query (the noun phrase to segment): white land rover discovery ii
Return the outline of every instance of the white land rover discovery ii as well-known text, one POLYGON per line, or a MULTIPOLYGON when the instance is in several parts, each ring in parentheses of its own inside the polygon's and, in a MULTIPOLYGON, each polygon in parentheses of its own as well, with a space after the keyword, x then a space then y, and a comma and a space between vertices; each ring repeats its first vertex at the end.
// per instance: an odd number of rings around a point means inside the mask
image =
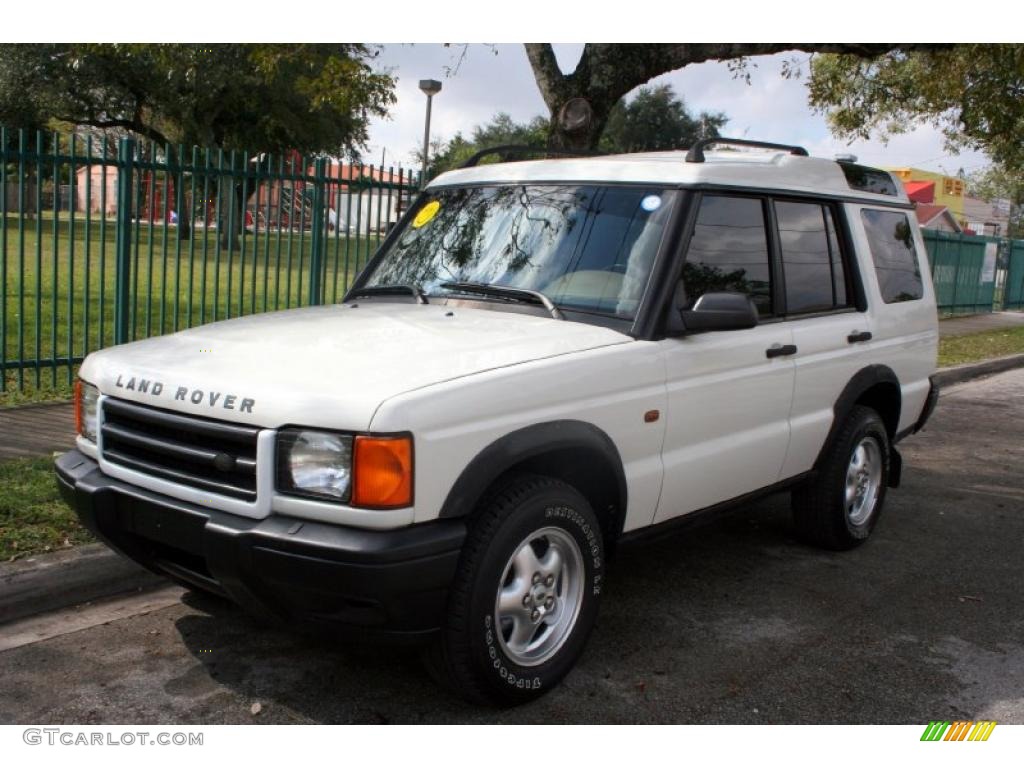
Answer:
POLYGON ((119 552, 179 582, 230 597, 250 610, 295 624, 348 628, 360 636, 423 640, 436 674, 471 699, 514 704, 554 687, 579 656, 595 620, 611 553, 623 539, 768 492, 791 487, 796 531, 815 545, 842 550, 863 543, 879 520, 887 488, 898 485, 901 464, 895 443, 921 428, 936 402, 937 308, 915 215, 900 185, 885 171, 808 156, 798 147, 718 139, 711 144, 760 146, 761 150, 705 152, 706 141, 684 152, 478 164, 436 177, 387 238, 341 303, 238 318, 91 354, 81 367, 77 448, 56 461, 62 491, 88 527, 119 552))

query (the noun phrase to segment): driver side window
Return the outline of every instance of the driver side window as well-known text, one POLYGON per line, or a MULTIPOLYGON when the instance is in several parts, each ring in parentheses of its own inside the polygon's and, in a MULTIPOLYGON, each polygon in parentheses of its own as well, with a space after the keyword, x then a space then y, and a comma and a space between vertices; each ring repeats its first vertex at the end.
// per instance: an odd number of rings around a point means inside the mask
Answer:
POLYGON ((757 307, 761 318, 773 315, 770 259, 763 199, 720 195, 703 195, 696 224, 683 267, 681 288, 685 297, 682 307, 688 310, 703 293, 724 291, 748 294, 757 307))

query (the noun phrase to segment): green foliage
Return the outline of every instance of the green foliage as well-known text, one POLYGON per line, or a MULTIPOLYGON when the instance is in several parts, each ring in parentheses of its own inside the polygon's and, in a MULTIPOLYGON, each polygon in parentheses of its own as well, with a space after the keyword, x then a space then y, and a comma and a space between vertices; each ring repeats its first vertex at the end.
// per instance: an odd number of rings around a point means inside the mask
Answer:
MULTIPOLYGON (((676 96, 670 84, 651 88, 642 86, 632 100, 619 102, 613 110, 599 147, 602 153, 614 153, 686 148, 699 138, 716 136, 728 120, 724 113, 703 113, 694 117, 687 110, 684 102, 676 96)), ((547 147, 550 127, 549 119, 539 116, 526 123, 517 123, 507 113, 499 112, 486 124, 475 127, 468 138, 459 132, 447 143, 436 142, 432 145, 428 179, 459 166, 481 149, 505 145, 523 145, 543 149, 547 147)), ((484 159, 481 163, 498 162, 503 158, 496 156, 484 159)), ((422 154, 417 152, 417 161, 421 162, 422 154)))
POLYGON ((939 343, 938 366, 944 367, 1024 353, 1024 328, 1010 328, 965 335, 941 338, 939 343))
POLYGON ((600 150, 608 152, 627 152, 669 150, 689 147, 699 139, 720 136, 719 130, 729 121, 723 112, 713 113, 703 112, 695 117, 689 113, 683 100, 677 97, 670 85, 661 85, 654 87, 641 87, 628 103, 621 99, 613 109, 599 144, 600 150))
POLYGON ((24 45, 0 44, 0 124, 30 128, 54 121, 103 129, 124 130, 153 141, 255 151, 352 152, 366 144, 368 119, 384 115, 394 100, 394 78, 372 70, 373 50, 357 44, 42 44, 24 45))
POLYGON ((92 541, 92 536, 79 523, 76 516, 61 499, 57 488, 52 458, 32 458, 0 462, 0 561, 8 561, 24 556, 57 550, 92 541))
MULTIPOLYGON (((516 123, 508 113, 499 112, 486 124, 476 126, 468 139, 460 132, 447 142, 436 142, 432 144, 430 161, 428 171, 428 178, 458 167, 481 149, 505 145, 522 145, 540 148, 544 148, 547 142, 548 120, 539 116, 527 123, 516 123)), ((500 157, 488 157, 482 163, 498 162, 500 157)), ((417 162, 422 162, 422 153, 417 151, 417 162)))
POLYGON ((951 152, 967 148, 985 150, 998 165, 1016 172, 1024 170, 1024 57, 1024 44, 966 44, 942 48, 908 51, 898 49, 872 60, 854 56, 826 54, 813 57, 808 85, 811 105, 826 114, 835 134, 845 138, 867 138, 876 132, 884 136, 908 131, 921 121, 928 121, 942 131, 951 152))

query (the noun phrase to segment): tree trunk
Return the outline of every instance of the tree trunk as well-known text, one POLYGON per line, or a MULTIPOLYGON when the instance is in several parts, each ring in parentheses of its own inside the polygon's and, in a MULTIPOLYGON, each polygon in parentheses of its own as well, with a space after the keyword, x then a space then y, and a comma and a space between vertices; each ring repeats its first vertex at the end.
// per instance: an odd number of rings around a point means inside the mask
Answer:
POLYGON ((218 229, 221 247, 231 251, 240 250, 241 235, 244 229, 244 219, 247 200, 243 198, 242 184, 234 184, 224 190, 224 195, 221 199, 220 215, 218 223, 218 229))
POLYGON ((921 44, 765 43, 657 44, 586 44, 576 70, 569 74, 562 74, 550 43, 529 43, 524 45, 538 86, 551 115, 549 134, 550 148, 581 151, 596 150, 614 105, 632 90, 657 76, 696 63, 715 60, 734 60, 789 51, 836 53, 871 58, 893 51, 940 47, 921 44))
POLYGON ((186 241, 191 239, 191 211, 186 211, 185 178, 184 170, 180 170, 181 158, 181 153, 172 146, 168 145, 168 165, 172 168, 179 168, 173 174, 175 198, 174 209, 177 216, 177 237, 179 241, 186 241))
POLYGON ((608 114, 602 116, 594 115, 589 125, 581 130, 569 131, 555 118, 550 121, 548 137, 548 148, 554 150, 573 151, 583 153, 592 152, 596 150, 608 120, 608 114))

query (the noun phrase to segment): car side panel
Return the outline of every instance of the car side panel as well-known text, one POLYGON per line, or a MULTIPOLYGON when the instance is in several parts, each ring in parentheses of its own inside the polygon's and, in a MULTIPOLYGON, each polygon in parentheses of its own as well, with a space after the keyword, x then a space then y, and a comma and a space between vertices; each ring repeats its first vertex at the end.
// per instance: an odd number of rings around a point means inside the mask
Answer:
POLYGON ((777 483, 790 436, 789 420, 794 378, 792 356, 767 358, 766 352, 771 346, 792 344, 792 335, 787 323, 766 323, 751 329, 703 333, 659 342, 667 363, 669 412, 664 451, 665 473, 664 489, 655 522, 661 522, 777 483))
POLYGON ((915 424, 924 406, 929 390, 929 377, 935 372, 939 338, 936 302, 927 250, 912 212, 907 212, 910 219, 922 279, 923 293, 922 299, 885 304, 882 299, 868 241, 860 212, 876 206, 847 203, 846 211, 857 252, 871 317, 873 339, 865 351, 864 364, 885 364, 895 372, 903 392, 898 431, 905 430, 915 424))
POLYGON ((873 341, 850 343, 846 338, 853 332, 875 332, 869 314, 855 311, 788 321, 799 353, 793 358, 796 367, 793 403, 790 419, 791 437, 781 477, 786 479, 811 470, 832 427, 836 399, 850 380, 866 366, 865 357, 873 341))
POLYGON ((626 479, 628 498, 624 530, 647 525, 653 519, 663 481, 661 453, 666 413, 665 365, 656 343, 633 341, 622 344, 502 368, 438 384, 393 397, 383 403, 372 419, 372 431, 410 430, 415 435, 415 522, 435 519, 460 473, 480 452, 505 435, 528 426, 562 420, 573 420, 589 423, 606 433, 618 449, 626 479), (659 411, 658 420, 644 420, 648 411, 659 411))

